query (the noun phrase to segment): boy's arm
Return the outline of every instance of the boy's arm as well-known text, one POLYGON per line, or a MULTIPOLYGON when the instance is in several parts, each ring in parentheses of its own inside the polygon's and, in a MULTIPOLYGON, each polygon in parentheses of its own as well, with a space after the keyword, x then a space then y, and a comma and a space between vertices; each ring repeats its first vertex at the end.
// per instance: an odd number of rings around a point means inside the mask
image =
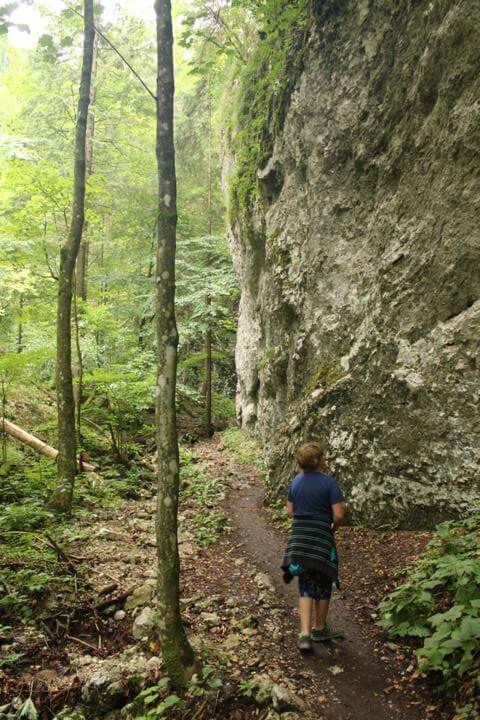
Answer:
POLYGON ((344 525, 345 517, 344 502, 339 502, 332 505, 333 523, 333 529, 335 530, 344 525))
POLYGON ((343 525, 345 521, 345 499, 336 481, 332 477, 332 481, 330 485, 330 502, 332 510, 333 521, 332 526, 334 531, 343 525))
POLYGON ((286 510, 289 517, 293 517, 294 511, 293 495, 292 488, 293 481, 292 481, 289 486, 287 496, 286 510))

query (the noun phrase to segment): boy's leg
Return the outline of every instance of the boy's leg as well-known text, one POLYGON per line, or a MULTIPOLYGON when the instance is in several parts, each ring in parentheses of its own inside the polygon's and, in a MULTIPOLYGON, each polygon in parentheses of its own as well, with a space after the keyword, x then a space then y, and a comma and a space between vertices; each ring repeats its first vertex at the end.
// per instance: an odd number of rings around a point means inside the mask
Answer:
POLYGON ((325 627, 330 603, 330 599, 319 599, 315 601, 315 630, 321 630, 325 627))
POLYGON ((329 608, 332 586, 331 578, 323 577, 320 591, 315 600, 315 626, 312 632, 312 641, 319 642, 344 637, 342 632, 328 626, 326 622, 329 608))
POLYGON ((297 642, 298 649, 302 652, 310 651, 312 647, 311 631, 313 602, 312 591, 307 579, 300 574, 299 579, 299 605, 300 623, 301 627, 299 636, 297 642))
POLYGON ((304 596, 300 596, 299 599, 300 625, 301 623, 301 634, 310 636, 311 632, 313 601, 311 597, 304 596))

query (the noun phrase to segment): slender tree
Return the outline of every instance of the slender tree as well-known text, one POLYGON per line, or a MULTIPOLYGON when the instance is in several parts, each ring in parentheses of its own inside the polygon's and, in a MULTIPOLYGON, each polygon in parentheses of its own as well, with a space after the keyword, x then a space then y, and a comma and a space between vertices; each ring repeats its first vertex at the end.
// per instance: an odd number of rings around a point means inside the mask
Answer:
POLYGON ((205 341, 205 418, 205 432, 208 438, 213 435, 212 416, 212 371, 213 367, 212 354, 212 344, 211 309, 212 300, 208 287, 205 297, 206 320, 205 341))
POLYGON ((18 320, 17 343, 17 353, 22 353, 24 348, 23 335, 23 320, 24 298, 22 293, 19 299, 19 315, 18 320))
MULTIPOLYGON (((97 71, 99 36, 95 32, 92 66, 90 97, 87 120, 86 149, 86 181, 92 176, 94 170, 93 165, 95 126, 95 108, 97 89, 95 82, 97 71)), ((75 289, 76 295, 84 301, 87 299, 87 272, 89 253, 89 242, 88 223, 85 219, 81 241, 76 262, 76 278, 75 289)))
MULTIPOLYGON (((81 406, 83 389, 83 362, 80 318, 83 312, 83 304, 87 299, 87 274, 90 244, 88 222, 85 218, 82 234, 81 241, 76 261, 75 273, 74 306, 75 351, 72 366, 74 382, 73 388, 74 394, 76 425, 76 442, 79 448, 82 444, 81 422, 82 418, 81 406)), ((99 36, 96 31, 94 40, 89 107, 88 109, 86 143, 86 183, 93 174, 93 163, 95 124, 95 106, 97 90, 95 82, 96 80, 99 36)))
POLYGON ((170 0, 156 0, 155 7, 157 26, 157 118, 156 147, 158 174, 157 259, 156 274, 156 314, 157 360, 156 416, 158 463, 158 491, 156 525, 158 565, 158 584, 157 588, 159 617, 158 626, 164 661, 168 675, 178 688, 186 685, 189 668, 193 665, 193 652, 186 635, 181 618, 179 599, 179 576, 180 566, 178 549, 177 524, 179 481, 179 456, 176 423, 176 406, 175 401, 178 339, 175 312, 175 268, 177 216, 173 116, 174 92, 172 19, 170 0))
POLYGON ((82 237, 84 221, 86 162, 86 141, 88 112, 90 96, 95 34, 93 0, 84 0, 84 39, 80 88, 76 121, 73 195, 72 212, 68 236, 61 248, 58 278, 56 381, 58 417, 58 438, 59 452, 57 460, 58 472, 54 502, 62 511, 71 512, 74 483, 77 466, 75 428, 75 415, 72 374, 71 319, 73 281, 76 261, 82 237))
MULTIPOLYGON (((207 287, 205 296, 206 314, 205 347, 205 428, 207 437, 211 437, 213 433, 212 422, 212 347, 211 310, 211 296, 209 288, 207 287)), ((207 203, 207 228, 208 234, 211 238, 212 232, 212 102, 210 76, 208 76, 208 83, 207 87, 208 97, 208 133, 207 137, 208 147, 207 151, 208 155, 207 203)))

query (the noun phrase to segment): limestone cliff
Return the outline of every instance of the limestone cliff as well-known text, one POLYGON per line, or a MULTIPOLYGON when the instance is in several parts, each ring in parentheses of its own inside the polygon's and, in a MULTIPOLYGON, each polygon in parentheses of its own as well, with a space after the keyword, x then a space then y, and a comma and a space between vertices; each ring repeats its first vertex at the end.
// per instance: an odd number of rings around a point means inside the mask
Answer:
POLYGON ((257 170, 257 187, 244 204, 231 210, 231 242, 242 289, 237 352, 239 417, 243 426, 257 427, 267 451, 270 495, 281 495, 294 469, 293 449, 302 440, 321 437, 328 448, 329 467, 347 491, 354 514, 380 525, 395 520, 406 526, 428 523, 465 509, 479 491, 480 431, 479 412, 480 380, 476 373, 480 336, 480 0, 332 0, 318 5, 302 51, 302 67, 267 156, 257 170))

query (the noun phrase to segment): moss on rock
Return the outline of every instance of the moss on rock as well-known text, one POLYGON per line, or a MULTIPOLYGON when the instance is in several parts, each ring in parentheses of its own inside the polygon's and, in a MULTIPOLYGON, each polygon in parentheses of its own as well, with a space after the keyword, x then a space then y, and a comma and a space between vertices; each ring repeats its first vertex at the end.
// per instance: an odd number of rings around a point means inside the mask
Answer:
POLYGON ((303 68, 304 47, 313 18, 311 0, 267 0, 263 9, 264 39, 260 39, 249 57, 240 79, 232 120, 232 152, 235 157, 236 168, 229 184, 229 218, 243 216, 248 212, 251 202, 264 203, 259 184, 258 172, 266 163, 272 152, 275 140, 282 129, 293 89, 303 68))

